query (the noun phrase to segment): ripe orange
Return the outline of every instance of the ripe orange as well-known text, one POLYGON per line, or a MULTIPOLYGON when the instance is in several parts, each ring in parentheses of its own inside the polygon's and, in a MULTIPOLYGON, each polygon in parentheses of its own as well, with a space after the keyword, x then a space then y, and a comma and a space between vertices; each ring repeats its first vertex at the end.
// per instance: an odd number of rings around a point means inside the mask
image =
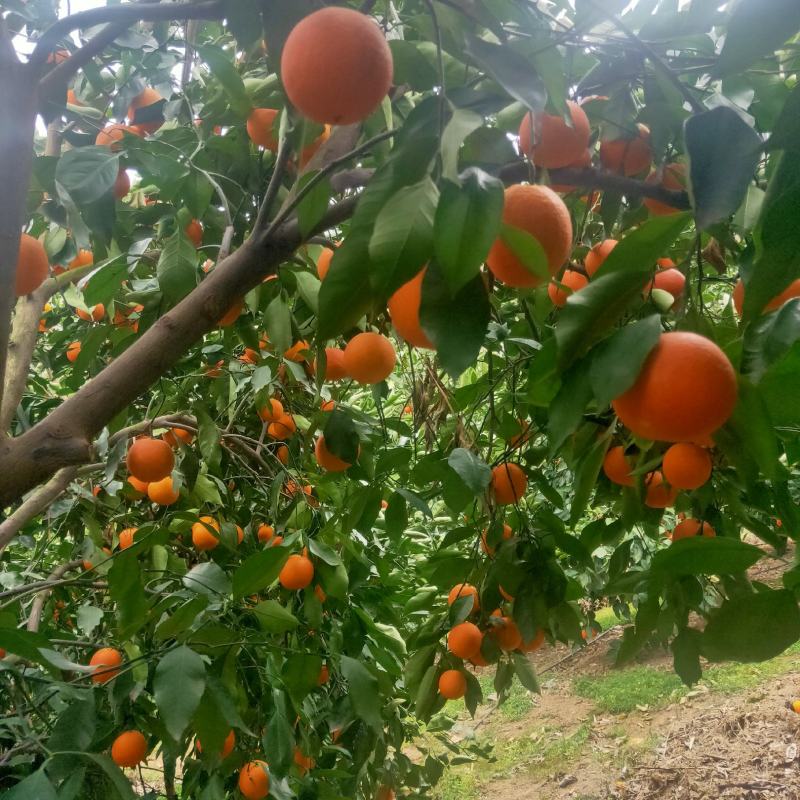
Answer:
POLYGON ((201 247, 203 238, 203 226, 197 219, 192 219, 185 228, 184 231, 187 236, 193 244, 196 249, 201 247))
POLYGON ((284 465, 288 464, 289 456, 289 451, 287 445, 281 445, 276 452, 276 458, 284 465))
POLYGON ((509 603, 513 602, 515 598, 509 593, 500 585, 498 583, 498 588, 499 592, 504 599, 509 603))
POLYGON ((171 476, 167 477, 159 481, 150 482, 147 489, 147 494, 151 501, 159 505, 166 506, 174 504, 180 498, 180 492, 175 490, 171 476))
POLYGON ((68 269, 70 270, 94 264, 92 251, 85 249, 79 249, 77 254, 68 264, 68 269))
POLYGON ((227 327, 233 324, 239 317, 242 312, 244 305, 243 300, 239 300, 233 304, 223 316, 219 319, 218 324, 221 327, 227 327))
POLYGON ((588 278, 580 272, 567 269, 559 280, 553 279, 548 286, 548 296, 555 306, 562 307, 566 304, 569 296, 588 285, 588 278))
POLYGON ((703 485, 710 479, 712 470, 712 459, 707 450, 693 443, 679 443, 671 446, 664 455, 662 465, 662 471, 665 479, 675 488, 685 490, 693 490, 703 485))
POLYGON ((257 412, 259 416, 264 422, 277 422, 284 414, 284 408, 281 402, 275 398, 270 398, 265 406, 257 412))
POLYGON ((137 122, 135 117, 138 110, 154 104, 163 99, 159 92, 150 87, 146 87, 143 91, 138 94, 131 102, 127 112, 128 121, 136 126, 140 130, 146 133, 153 133, 160 128, 163 122, 156 120, 145 122, 137 122))
POLYGON ((126 170, 121 168, 113 185, 112 189, 112 193, 115 199, 121 200, 129 193, 131 186, 130 178, 126 170))
POLYGON ((678 523, 672 533, 672 541, 693 537, 700 535, 708 538, 712 538, 716 536, 715 530, 709 523, 700 521, 692 518, 688 518, 678 523))
MULTIPOLYGON (((326 360, 325 373, 324 378, 328 381, 334 381, 341 380, 347 377, 347 373, 344 362, 344 351, 338 348, 325 347, 326 360)), ((314 367, 316 372, 316 361, 314 367)))
MULTIPOLYGON (((317 683, 321 686, 327 683, 330 679, 330 674, 328 666, 325 664, 323 664, 320 670, 317 683)), ((318 585, 314 590, 316 596, 318 591, 322 591, 318 585)), ((319 601, 324 603, 324 598, 319 601)))
POLYGON ((633 477, 630 473, 631 466, 626 456, 624 447, 620 446, 615 446, 608 450, 603 462, 603 470, 606 476, 614 483, 624 486, 633 486, 635 481, 633 477))
POLYGON ((462 672, 454 669, 450 669, 443 672, 440 676, 438 683, 438 689, 440 694, 448 700, 456 700, 462 698, 466 694, 467 684, 466 678, 462 672))
POLYGON ((323 603, 328 599, 326 594, 320 585, 316 585, 314 589, 314 593, 318 600, 323 603))
POLYGON ((201 516, 199 521, 193 524, 191 529, 192 541, 196 549, 202 551, 214 550, 219 544, 219 537, 220 527, 219 522, 212 517, 208 516, 201 516))
POLYGON ((319 149, 330 137, 331 131, 331 126, 326 124, 321 134, 315 138, 312 142, 303 148, 299 157, 299 166, 302 170, 308 164, 319 149))
POLYGON ((321 282, 324 280, 330 268, 331 262, 334 254, 334 250, 324 246, 319 256, 316 264, 318 276, 321 282))
MULTIPOLYGON (((224 741, 223 746, 220 752, 220 757, 223 759, 227 757, 233 751, 236 741, 235 732, 231 729, 224 741)), ((202 745, 199 737, 195 742, 196 749, 200 753, 202 753, 202 745)))
MULTIPOLYGON (((592 167, 592 152, 587 149, 579 158, 566 166, 571 169, 580 169, 592 167)), ((565 184, 551 183, 550 188, 554 191, 560 194, 568 194, 575 191, 580 187, 570 184, 565 184)))
POLYGON ((305 116, 321 124, 346 125, 362 121, 378 108, 389 90, 393 76, 392 55, 381 30, 371 17, 350 9, 328 7, 304 17, 287 36, 281 58, 281 76, 288 99, 305 116))
POLYGON ((637 379, 632 387, 611 403, 622 422, 636 435, 645 439, 668 441, 692 441, 711 434, 727 421, 736 405, 738 389, 735 372, 726 355, 715 343, 697 334, 689 332, 669 332, 661 335, 659 342, 646 359, 637 379))
POLYGON ((140 480, 146 482, 159 481, 171 474, 175 464, 174 454, 171 448, 164 440, 147 437, 142 437, 135 440, 128 451, 126 463, 129 473, 140 480))
MULTIPOLYGON (((794 281, 785 289, 768 302, 761 312, 762 314, 776 310, 789 300, 795 298, 800 297, 800 278, 794 281)), ((744 305, 744 295, 745 291, 743 281, 739 279, 734 288, 732 296, 736 313, 741 317, 744 305)))
POLYGON ((315 766, 315 759, 305 755, 299 747, 295 746, 293 757, 293 760, 301 775, 303 775, 315 766))
MULTIPOLYGON (((503 223, 522 230, 534 237, 542 247, 546 255, 550 274, 555 275, 568 258, 572 248, 572 224, 569 212, 561 198, 549 188, 543 186, 518 184, 506 188, 504 198, 503 223)), ((543 282, 541 278, 528 271, 521 261, 502 239, 498 238, 494 243, 485 262, 496 278, 513 287, 534 287, 543 282)))
POLYGON ((498 620, 499 618, 499 623, 492 626, 489 630, 492 637, 503 651, 512 651, 518 649, 522 643, 522 637, 517 625, 511 617, 501 615, 499 611, 495 611, 492 615, 493 619, 498 620))
POLYGON ((599 153, 600 161, 608 170, 628 176, 638 175, 649 169, 652 161, 652 152, 650 144, 650 131, 648 127, 637 123, 637 133, 634 137, 629 136, 613 140, 605 140, 601 142, 599 153))
MULTIPOLYGON (((660 179, 657 171, 652 172, 645 182, 652 185, 659 185, 664 188, 676 191, 684 190, 686 186, 686 164, 676 162, 665 167, 660 179)), ((659 201, 649 198, 644 198, 643 203, 654 216, 661 216, 676 213, 680 210, 659 201)))
POLYGON ((311 584, 314 576, 314 567, 312 562, 306 555, 296 554, 291 554, 279 573, 279 582, 285 588, 291 590, 299 590, 304 589, 311 584))
POLYGON ((147 482, 141 481, 134 476, 130 475, 127 479, 128 484, 133 488, 135 492, 139 493, 141 495, 146 494, 149 483, 147 482))
POLYGON ((75 341, 70 343, 67 347, 66 354, 67 359, 73 364, 77 359, 80 354, 82 348, 81 346, 81 342, 75 341))
POLYGON ((395 800, 395 792, 391 787, 387 786, 381 786, 378 790, 375 800, 395 800))
POLYGON ((247 800, 263 800, 269 793, 270 782, 267 764, 263 761, 251 761, 243 766, 239 772, 238 785, 240 791, 247 800))
POLYGON ((593 246, 585 258, 584 262, 585 270, 590 277, 594 275, 607 258, 619 242, 614 239, 607 239, 593 246))
POLYGON ((297 430, 296 425, 292 416, 284 412, 275 422, 270 423, 267 429, 267 434, 271 437, 277 439, 288 439, 292 437, 297 430))
POLYGON ((522 642, 519 649, 523 652, 528 653, 537 651, 543 645, 545 638, 545 633, 543 629, 539 629, 532 640, 528 642, 522 642))
POLYGON ((15 293, 18 298, 27 295, 35 291, 47 279, 49 270, 49 261, 44 247, 39 240, 27 234, 23 233, 20 238, 15 277, 15 293))
POLYGON ((520 500, 526 491, 527 483, 527 476, 518 464, 507 462, 493 468, 491 483, 496 503, 502 505, 515 504, 520 500))
MULTIPOLYGON (((484 529, 481 535, 481 548, 486 555, 493 556, 495 555, 495 549, 489 545, 487 539, 488 529, 484 529)), ((513 534, 513 530, 509 525, 504 523, 503 526, 502 538, 504 541, 512 538, 513 534)))
POLYGON ((137 730, 131 730, 121 734, 114 740, 111 750, 111 756, 114 763, 121 767, 134 767, 146 759, 148 747, 147 742, 143 734, 137 730))
POLYGON ((392 322, 399 335, 407 342, 415 347, 435 349, 434 345, 421 327, 419 316, 421 301, 422 284, 427 267, 423 268, 416 276, 398 289, 389 299, 387 305, 392 322))
POLYGON ((118 123, 114 123, 106 126, 97 134, 95 142, 96 145, 109 147, 113 151, 120 151, 122 144, 122 139, 126 133, 134 136, 142 137, 139 128, 118 123))
POLYGON ((121 550, 126 549, 133 545, 135 535, 138 529, 135 527, 129 527, 120 531, 118 536, 119 546, 121 550))
POLYGON ((385 337, 380 334, 372 332, 364 332, 356 335, 349 341, 344 350, 344 365, 348 375, 360 383, 366 385, 379 383, 387 378, 394 368, 396 361, 396 354, 392 343, 385 337))
POLYGON ((800 700, 795 700, 791 702, 791 710, 792 710, 796 713, 800 714, 800 700))
POLYGON ((122 664, 123 658, 122 653, 114 648, 106 647, 98 650, 93 654, 89 662, 89 666, 93 667, 92 683, 103 684, 111 680, 118 674, 120 670, 115 668, 122 664))
POLYGON ((660 471, 655 471, 648 474, 645 478, 645 484, 646 490, 645 499, 645 503, 648 507, 661 509, 673 506, 679 493, 677 488, 669 486, 665 481, 663 475, 660 471))
POLYGON ((89 313, 81 309, 76 309, 76 315, 81 319, 85 321, 93 321, 98 322, 102 320, 105 315, 105 308, 103 304, 99 303, 92 307, 89 313))
POLYGON ((560 115, 526 113, 519 128, 520 146, 522 153, 530 157, 535 165, 549 169, 567 167, 580 159, 588 149, 591 132, 588 117, 581 107, 576 102, 566 101, 572 122, 571 128, 560 115))
POLYGON ((265 523, 259 525, 257 532, 257 537, 259 542, 267 542, 273 538, 275 532, 273 526, 269 525, 265 523))
POLYGON ((648 283, 643 292, 645 298, 649 296, 653 289, 659 289, 667 292, 672 295, 676 303, 682 298, 685 288, 686 279, 683 273, 677 269, 664 269, 656 272, 654 278, 648 283))
POLYGON ((169 444, 173 448, 177 447, 181 443, 189 445, 193 442, 193 434, 189 431, 182 428, 173 427, 162 435, 162 439, 169 444))
POLYGON ((279 113, 277 109, 263 108, 256 108, 250 114, 247 120, 246 128, 249 137, 254 144, 268 150, 275 152, 279 145, 278 132, 275 128, 275 123, 279 113))
POLYGON ((469 659, 474 657, 480 650, 483 638, 483 635, 478 627, 470 622, 462 622, 451 629, 448 634, 447 641, 448 650, 454 655, 463 659, 469 659))
POLYGON ((479 594, 477 588, 467 583, 462 583, 454 586, 450 591, 448 595, 448 605, 452 605, 458 600, 465 597, 472 597, 472 607, 470 613, 475 613, 480 609, 479 594))
POLYGON ((239 356, 239 360, 243 363, 252 364, 257 364, 260 359, 260 353, 256 350, 252 348, 246 347, 242 355, 239 356))
POLYGON ((309 351, 310 347, 309 343, 303 339, 294 344, 284 352, 284 357, 288 360, 298 363, 306 362, 307 358, 307 352, 309 351))
POLYGON ((342 472, 348 469, 351 465, 331 452, 326 446, 324 436, 320 435, 315 444, 315 457, 318 464, 321 468, 331 472, 342 472))

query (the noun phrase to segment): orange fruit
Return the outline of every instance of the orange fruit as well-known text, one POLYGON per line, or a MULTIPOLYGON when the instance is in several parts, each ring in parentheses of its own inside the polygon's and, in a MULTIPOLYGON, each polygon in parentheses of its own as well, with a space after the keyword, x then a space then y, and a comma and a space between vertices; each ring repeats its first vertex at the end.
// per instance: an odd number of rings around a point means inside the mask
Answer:
POLYGON ((670 485, 678 489, 687 490, 693 490, 703 485, 710 479, 712 470, 712 459, 707 450, 693 443, 678 443, 671 446, 664 455, 662 463, 662 472, 665 479, 670 485))
POLYGON ((452 605, 458 600, 465 597, 472 597, 472 607, 470 613, 475 613, 480 609, 479 594, 477 588, 467 583, 462 583, 454 586, 450 591, 448 597, 448 605, 452 605))
POLYGON ((289 456, 289 451, 287 445, 281 445, 276 452, 276 458, 284 465, 288 464, 289 456))
POLYGON ((175 490, 171 476, 167 477, 159 481, 150 482, 147 489, 147 494, 151 501, 159 505, 167 506, 174 504, 180 498, 180 492, 175 490))
POLYGON ((661 509, 673 506, 678 494, 678 489, 670 486, 665 482, 663 475, 660 471, 655 471, 648 474, 645 479, 646 494, 645 495, 645 503, 648 507, 661 509))
POLYGON ((112 193, 115 199, 121 200, 129 193, 131 186, 130 178, 126 170, 121 168, 119 171, 112 188, 112 193))
MULTIPOLYGON (((235 733, 232 728, 224 741, 223 746, 220 752, 220 757, 223 759, 227 757, 233 751, 236 740, 235 733)), ((202 745, 199 737, 195 742, 196 749, 200 753, 202 753, 202 745)))
POLYGON ((203 238, 203 226, 197 219, 192 219, 183 230, 196 249, 201 247, 203 238))
POLYGON ((543 629, 539 629, 532 640, 528 642, 522 642, 519 649, 523 652, 528 653, 537 651, 543 645, 545 638, 545 633, 543 629))
POLYGON ((81 319, 85 321, 93 321, 98 322, 102 320, 105 315, 105 308, 103 304, 99 303, 92 307, 91 311, 87 312, 81 309, 76 309, 76 315, 81 319))
POLYGON ((489 663, 484 657, 480 650, 473 656, 467 660, 474 666, 479 667, 485 667, 489 666, 489 663))
POLYGON ((492 615, 495 620, 499 619, 499 623, 492 626, 489 630, 491 636, 502 650, 507 651, 512 651, 518 649, 522 643, 522 637, 517 625, 511 617, 502 615, 497 611, 492 615))
POLYGON ((493 468, 492 473, 491 485, 496 503, 502 505, 515 504, 520 500, 526 491, 527 483, 527 476, 518 464, 507 462, 493 468))
POLYGON ((644 439, 668 441, 692 441, 711 434, 727 421, 736 405, 738 389, 735 372, 726 355, 714 342, 690 331, 662 333, 658 343, 648 356, 633 386, 613 401, 612 405, 622 422, 636 435, 644 439))
POLYGON ((299 165, 301 169, 306 166, 324 143, 330 138, 331 130, 331 126, 326 124, 321 134, 317 137, 308 145, 302 149, 299 158, 299 165))
POLYGON ((625 448, 621 446, 616 446, 609 449, 604 457, 603 466, 603 471, 610 481, 616 484, 624 486, 633 486, 635 481, 632 475, 630 474, 631 466, 625 454, 625 448))
POLYGON ((795 712, 796 713, 800 714, 800 700, 795 700, 791 702, 791 710, 795 712))
POLYGON ((448 650, 454 655, 463 659, 469 659, 474 657, 480 650, 483 638, 483 635, 478 627, 470 622, 462 622, 451 629, 448 634, 447 641, 448 650))
POLYGON ((15 277, 15 293, 18 298, 27 295, 34 291, 47 279, 49 271, 49 263, 47 254, 44 247, 39 240, 23 232, 20 237, 15 277))
POLYGON ((299 363, 305 362, 307 359, 307 352, 309 351, 310 347, 309 343, 303 339, 294 344, 284 352, 284 356, 287 360, 299 363))
MULTIPOLYGON (((484 529, 481 536, 481 548, 486 555, 494 556, 496 549, 490 546, 487 539, 488 529, 484 529)), ((513 530, 509 525, 504 523, 503 526, 502 538, 504 541, 512 538, 513 534, 513 530)))
POLYGON ((214 550, 219 544, 219 540, 220 525, 213 517, 207 516, 201 516, 199 521, 193 524, 191 529, 192 541, 196 549, 202 551, 214 550))
MULTIPOLYGON (((347 377, 347 373, 344 361, 344 351, 338 348, 325 347, 326 360, 325 373, 324 378, 328 381, 334 381, 341 380, 347 377)), ((316 361, 314 367, 316 371, 316 361)))
POLYGON ((434 345, 421 327, 419 316, 421 301, 422 284, 427 267, 423 268, 417 275, 398 289, 389 299, 387 305, 392 322, 398 334, 407 342, 415 347, 431 349, 435 349, 434 345))
POLYGON ((376 800, 395 800, 395 792, 391 787, 387 786, 381 786, 378 790, 376 796, 376 800))
POLYGON ((243 796, 248 800, 263 800, 269 793, 270 782, 267 764, 262 761, 251 761, 243 766, 239 772, 238 787, 243 796))
POLYGON ((162 435, 162 439, 169 444, 172 448, 178 447, 179 443, 183 443, 187 445, 191 444, 193 440, 193 435, 190 431, 180 428, 173 427, 162 435))
MULTIPOLYGON (((580 169, 592 167, 592 155, 591 151, 587 149, 579 159, 566 166, 571 169, 580 169)), ((568 194, 576 191, 579 187, 572 184, 565 184, 551 183, 550 188, 554 191, 560 194, 568 194)))
POLYGON ((73 364, 77 359, 80 354, 82 348, 81 346, 81 342, 75 341, 70 343, 67 347, 66 354, 67 359, 73 364))
POLYGON ((311 584, 314 576, 314 567, 312 562, 306 555, 296 554, 292 554, 288 558, 281 570, 279 574, 279 582, 285 588, 291 590, 299 590, 304 589, 311 584))
POLYGON ((121 767, 134 767, 146 759, 148 747, 147 742, 143 734, 137 730, 131 730, 121 734, 114 740, 111 750, 111 756, 114 763, 121 767))
POLYGON ((114 123, 108 125, 97 134, 95 142, 96 145, 109 147, 113 151, 120 151, 122 144, 122 139, 126 133, 135 136, 141 137, 141 133, 138 128, 118 123, 114 123))
POLYGON ((259 417, 265 422, 277 422, 284 414, 284 408, 281 402, 275 398, 270 398, 265 406, 260 410, 258 412, 259 417))
POLYGON ((174 454, 170 446, 164 440, 147 437, 140 437, 134 441, 128 451, 126 463, 129 473, 138 479, 145 482, 159 481, 171 474, 175 464, 174 454))
POLYGON ((92 683, 103 684, 111 680, 118 674, 120 670, 115 668, 122 664, 123 658, 122 653, 114 648, 106 647, 98 650, 93 654, 89 662, 89 666, 93 667, 92 683))
POLYGON ((380 383, 390 375, 396 363, 396 354, 392 343, 385 337, 380 334, 372 332, 364 332, 356 335, 349 341, 344 350, 344 365, 348 375, 360 383, 367 385, 380 383))
POLYGON ((315 457, 319 466, 324 469, 331 472, 342 472, 348 469, 351 465, 331 452, 326 446, 324 436, 320 435, 315 444, 315 457))
POLYGON ((595 273, 605 261, 611 252, 618 243, 616 239, 607 239, 593 246, 584 259, 585 270, 591 278, 595 273))
POLYGON ((250 114, 247 120, 246 129, 249 137, 254 144, 274 152, 279 148, 278 130, 274 126, 279 113, 277 109, 263 108, 255 108, 250 114))
POLYGON ((243 363, 252 364, 257 364, 260 359, 260 353, 256 350, 252 348, 246 347, 243 354, 239 356, 239 360, 243 363))
POLYGON ((391 52, 381 30, 372 18, 351 9, 327 7, 304 17, 292 30, 286 40, 281 57, 281 76, 288 99, 303 115, 321 124, 346 125, 362 121, 378 108, 392 85, 393 69, 391 52))
POLYGON ((466 678, 462 672, 454 669, 450 669, 443 672, 440 676, 438 683, 438 689, 440 694, 448 700, 456 700, 462 698, 466 694, 467 684, 466 678))
POLYGON ((129 548, 134 542, 135 535, 138 529, 134 527, 129 527, 121 530, 118 536, 119 546, 121 550, 129 548))
MULTIPOLYGON (((518 184, 506 188, 504 198, 503 223, 522 230, 534 237, 542 247, 546 255, 550 274, 555 275, 568 258, 572 248, 572 224, 569 212, 561 198, 549 188, 543 186, 518 184)), ((534 287, 543 282, 541 278, 528 271, 521 261, 502 239, 498 238, 492 246, 486 260, 487 265, 496 278, 513 287, 534 287)))
POLYGON ((676 263, 670 258, 660 258, 662 259, 657 259, 656 266, 658 270, 665 269, 671 269, 677 267, 676 263))
POLYGON ((271 437, 277 439, 288 439, 292 437, 296 431, 296 423, 291 415, 284 413, 275 421, 269 424, 267 430, 267 434, 271 437))
POLYGON ((572 121, 571 128, 560 115, 526 113, 519 128, 520 148, 521 152, 530 157, 535 165, 549 169, 566 167, 581 159, 587 151, 591 134, 588 117, 581 107, 573 101, 567 101, 568 111, 572 121))
POLYGON ((220 319, 217 324, 221 327, 227 327, 233 324, 238 319, 242 312, 244 305, 243 300, 239 300, 232 305, 228 310, 220 319))
POLYGON ((654 278, 646 285, 643 294, 646 299, 653 289, 659 289, 667 292, 672 295, 676 304, 682 298, 685 287, 686 279, 683 273, 676 269, 664 269, 656 272, 654 278))
POLYGON ((145 122, 136 122, 136 113, 140 108, 144 108, 155 104, 163 99, 159 92, 152 88, 146 87, 143 91, 138 94, 131 102, 127 112, 128 121, 136 126, 140 130, 146 133, 153 133, 161 127, 163 121, 156 120, 145 122))
POLYGON ((293 760, 302 775, 303 775, 315 766, 315 759, 308 756, 304 755, 300 748, 296 746, 294 750, 293 760))
MULTIPOLYGON (((800 297, 800 278, 798 278, 779 294, 770 300, 762 309, 761 313, 766 313, 776 310, 789 300, 795 298, 800 297)), ((739 279, 734 288, 732 296, 736 313, 741 317, 744 305, 744 293, 745 291, 743 281, 739 279)))
MULTIPOLYGON (((645 182, 652 185, 659 185, 664 188, 676 191, 680 191, 686 189, 686 166, 682 163, 675 163, 665 166, 660 179, 657 171, 652 172, 645 182)), ((680 210, 659 201, 649 198, 644 198, 643 203, 654 216, 661 216, 676 213, 680 210)))
POLYGON ((325 412, 329 412, 334 410, 336 406, 335 400, 329 399, 323 401, 320 406, 321 411, 325 412))
POLYGON ((330 268, 331 262, 334 254, 334 250, 324 246, 316 262, 317 273, 320 281, 324 280, 330 268))
POLYGON ((327 600, 327 596, 321 586, 317 585, 314 589, 314 593, 318 600, 323 603, 327 600))
POLYGON ((700 521, 692 518, 688 518, 678 523, 672 533, 672 541, 677 541, 684 538, 694 537, 700 535, 708 538, 712 538, 716 536, 715 530, 709 523, 700 521))
MULTIPOLYGON (((323 664, 320 670, 317 683, 321 686, 329 682, 330 676, 329 667, 325 664, 323 664)), ((317 590, 321 587, 315 587, 315 595, 317 592, 317 590)), ((321 602, 325 602, 322 599, 321 602)))
POLYGON ((128 484, 138 493, 141 495, 146 494, 149 483, 147 482, 141 481, 134 476, 130 475, 127 479, 128 484))
POLYGON ((569 296, 588 285, 588 278, 580 272, 567 269, 559 280, 552 280, 548 286, 548 296, 555 306, 562 307, 566 304, 569 296))
POLYGON ((79 249, 77 254, 68 264, 68 268, 70 270, 94 264, 92 251, 85 249, 79 249))
POLYGON ((630 176, 638 175, 649 169, 652 162, 652 150, 650 144, 650 131, 648 127, 637 123, 637 135, 615 139, 601 141, 599 152, 600 161, 609 171, 630 176))
POLYGON ((275 532, 273 526, 269 525, 265 523, 259 525, 257 532, 257 537, 259 542, 267 542, 273 538, 275 532))
POLYGON ((509 593, 500 585, 498 585, 499 592, 504 599, 508 602, 514 602, 514 597, 509 593))

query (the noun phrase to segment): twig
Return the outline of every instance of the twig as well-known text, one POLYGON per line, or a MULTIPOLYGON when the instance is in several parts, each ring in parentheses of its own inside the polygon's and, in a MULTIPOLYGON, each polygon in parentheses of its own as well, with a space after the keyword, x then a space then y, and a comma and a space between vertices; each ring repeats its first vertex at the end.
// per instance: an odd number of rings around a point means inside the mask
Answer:
POLYGON ((287 137, 284 137, 279 146, 272 174, 254 226, 254 231, 260 231, 267 228, 271 208, 279 192, 291 152, 291 147, 287 137))
POLYGON ((40 591, 34 599, 26 626, 28 631, 33 632, 38 632, 41 621, 41 616, 46 602, 52 591, 53 583, 59 580, 68 572, 81 566, 84 560, 80 559, 76 559, 59 566, 49 575, 47 580, 50 585, 40 591))

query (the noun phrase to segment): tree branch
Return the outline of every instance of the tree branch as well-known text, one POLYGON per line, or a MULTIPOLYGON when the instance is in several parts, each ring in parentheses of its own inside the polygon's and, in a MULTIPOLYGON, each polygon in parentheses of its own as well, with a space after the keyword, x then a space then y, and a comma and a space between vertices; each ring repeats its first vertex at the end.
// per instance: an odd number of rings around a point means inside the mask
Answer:
MULTIPOLYGON (((28 619, 26 627, 29 632, 37 632, 40 626, 42 613, 46 602, 52 591, 53 586, 51 585, 39 592, 34 599, 28 619)), ((68 572, 83 565, 83 559, 77 559, 61 565, 53 570, 46 580, 51 584, 58 581, 68 572)))
POLYGON ((128 26, 139 21, 159 21, 201 19, 219 19, 225 15, 226 3, 222 0, 203 0, 199 2, 159 3, 149 6, 143 6, 136 4, 105 6, 76 13, 58 20, 42 34, 29 60, 29 64, 40 66, 63 38, 75 30, 84 29, 103 24, 111 24, 128 26))

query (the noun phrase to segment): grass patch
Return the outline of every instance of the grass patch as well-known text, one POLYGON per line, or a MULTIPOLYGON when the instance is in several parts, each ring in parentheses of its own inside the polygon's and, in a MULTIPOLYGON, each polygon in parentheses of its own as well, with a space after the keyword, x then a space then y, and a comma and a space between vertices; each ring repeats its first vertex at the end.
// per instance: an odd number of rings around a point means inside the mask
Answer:
POLYGON ((611 713, 625 713, 635 710, 637 706, 659 707, 677 699, 688 691, 676 674, 647 667, 634 667, 613 672, 599 678, 585 677, 577 678, 573 683, 574 693, 593 701, 599 710, 611 713))
MULTIPOLYGON (((524 718, 535 706, 535 701, 530 692, 521 685, 515 677, 510 688, 508 697, 499 709, 499 713, 504 719, 512 721, 524 718)), ((485 699, 494 692, 493 675, 485 674, 478 679, 485 699)))
POLYGON ((434 800, 478 800, 479 796, 477 783, 473 774, 462 770, 448 769, 434 789, 433 794, 434 800))
POLYGON ((765 662, 745 664, 732 663, 710 668, 704 672, 703 681, 711 690, 726 694, 731 694, 754 689, 767 680, 784 674, 797 668, 797 657, 800 653, 800 641, 791 646, 782 655, 765 662))

